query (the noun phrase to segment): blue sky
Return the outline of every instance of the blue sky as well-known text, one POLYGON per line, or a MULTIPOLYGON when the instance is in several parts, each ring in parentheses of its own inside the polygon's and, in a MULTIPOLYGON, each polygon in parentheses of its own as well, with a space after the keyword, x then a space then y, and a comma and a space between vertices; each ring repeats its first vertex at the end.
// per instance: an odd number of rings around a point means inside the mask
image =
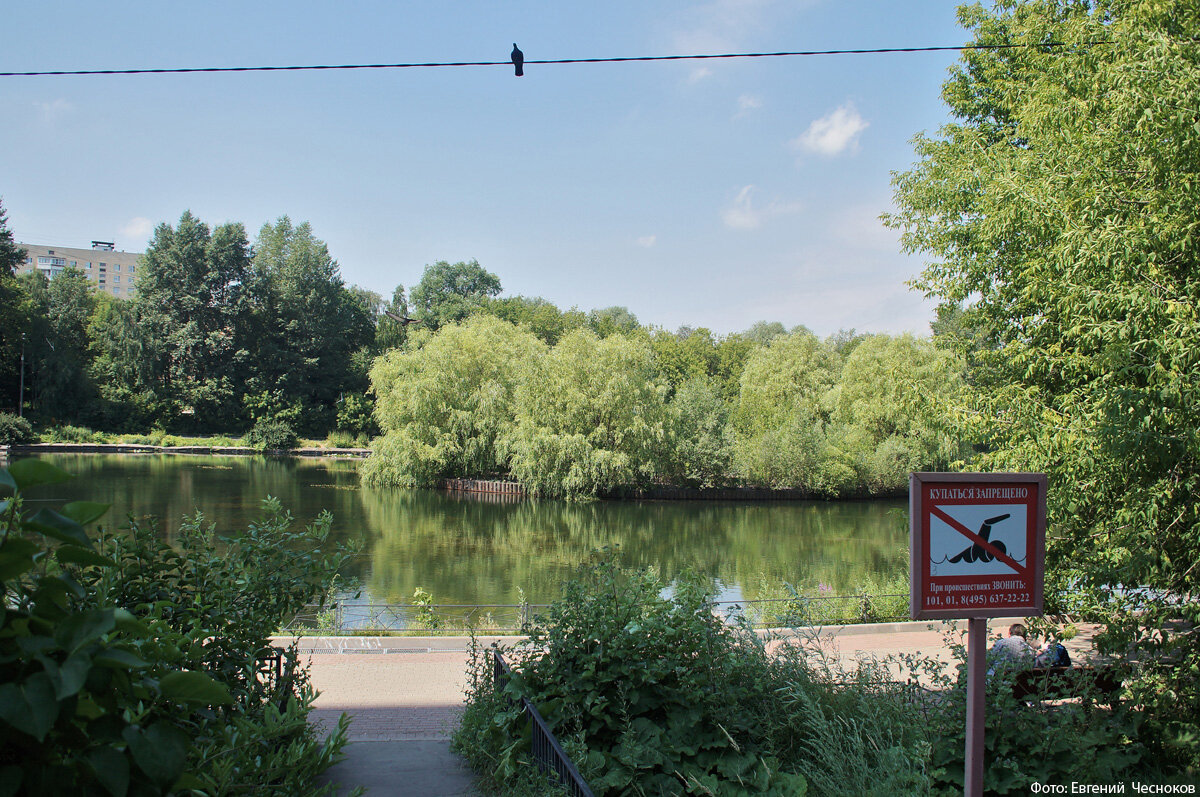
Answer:
MULTIPOLYGON (((666 327, 703 326, 725 334, 764 320, 806 325, 823 336, 840 329, 927 334, 933 306, 904 285, 921 269, 922 258, 904 256, 877 216, 891 207, 891 174, 912 164, 911 137, 948 121, 939 90, 956 53, 933 53, 577 65, 530 65, 520 80, 506 67, 177 75, 0 78, 0 193, 18 241, 86 247, 91 239, 115 240, 123 250, 143 250, 155 224, 176 221, 187 208, 209 224, 240 220, 253 238, 262 224, 283 215, 310 222, 340 264, 344 280, 388 295, 396 284, 415 285, 427 263, 475 259, 500 277, 506 294, 539 295, 563 307, 628 306, 642 322, 666 327)), ((951 2, 756 0, 557 2, 48 2, 8 4, 0 71, 443 61, 505 60, 515 40, 529 59, 945 45, 965 43, 951 2)))

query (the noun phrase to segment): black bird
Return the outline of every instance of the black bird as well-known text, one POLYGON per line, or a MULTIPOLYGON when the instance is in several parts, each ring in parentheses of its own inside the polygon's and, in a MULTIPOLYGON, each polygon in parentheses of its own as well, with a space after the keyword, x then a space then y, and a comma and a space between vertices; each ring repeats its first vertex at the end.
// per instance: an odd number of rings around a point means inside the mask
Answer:
POLYGON ((515 75, 519 77, 524 75, 523 70, 524 56, 521 50, 517 46, 514 42, 511 54, 511 59, 515 69, 515 75))
POLYGON ((390 311, 384 311, 384 315, 393 320, 405 326, 412 324, 419 324, 422 322, 418 319, 412 318, 405 316, 399 315, 390 311))

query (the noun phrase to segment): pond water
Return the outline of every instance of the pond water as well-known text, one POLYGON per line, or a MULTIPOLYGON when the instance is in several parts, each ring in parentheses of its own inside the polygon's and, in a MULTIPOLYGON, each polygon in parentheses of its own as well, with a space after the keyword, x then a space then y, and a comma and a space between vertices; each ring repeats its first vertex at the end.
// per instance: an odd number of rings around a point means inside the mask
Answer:
POLYGON ((408 603, 417 587, 427 590, 437 604, 505 604, 552 601, 574 567, 604 546, 617 546, 625 564, 656 567, 667 580, 688 567, 718 580, 721 600, 747 600, 781 596, 784 582, 815 587, 833 594, 850 594, 898 579, 908 580, 907 505, 901 500, 862 502, 683 502, 637 501, 578 503, 527 500, 499 502, 476 496, 435 491, 363 488, 358 482, 357 461, 247 457, 198 457, 175 455, 57 455, 42 457, 77 476, 68 483, 32 489, 27 499, 49 502, 88 500, 113 504, 105 524, 127 525, 127 516, 153 516, 169 539, 183 516, 200 511, 222 531, 246 525, 266 496, 276 497, 300 523, 311 522, 324 508, 333 513, 335 538, 362 540, 364 548, 349 574, 360 579, 365 597, 379 602, 408 603))

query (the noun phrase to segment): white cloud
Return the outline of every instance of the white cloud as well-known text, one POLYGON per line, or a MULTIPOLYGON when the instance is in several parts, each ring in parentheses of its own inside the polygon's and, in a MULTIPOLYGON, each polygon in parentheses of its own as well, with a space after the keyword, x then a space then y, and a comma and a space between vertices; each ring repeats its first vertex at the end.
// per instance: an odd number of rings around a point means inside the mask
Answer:
POLYGON ((730 206, 725 208, 721 214, 724 224, 731 229, 744 230, 758 229, 768 220, 781 216, 800 212, 804 208, 800 202, 770 202, 764 207, 756 207, 752 198, 754 185, 747 185, 740 190, 730 206))
MULTIPOLYGON (((130 239, 140 245, 148 240, 154 228, 154 224, 148 219, 144 217, 134 217, 119 228, 119 232, 124 239, 130 239)), ((139 248, 139 246, 134 246, 134 248, 139 248)))
POLYGON ((697 67, 692 69, 689 74, 688 81, 690 83, 696 83, 712 75, 713 74, 712 70, 706 67, 697 67))
POLYGON ((756 110, 762 107, 762 99, 753 95, 743 94, 738 97, 737 102, 738 109, 733 118, 736 119, 748 115, 751 111, 756 110))
POLYGON ((71 103, 64 99, 60 98, 47 102, 34 102, 41 118, 44 123, 54 123, 68 115, 74 110, 75 106, 71 103))
POLYGON ((655 235, 647 235, 636 238, 637 245, 641 247, 648 248, 652 247, 656 244, 657 236, 655 235))
POLYGON ((848 102, 824 116, 812 122, 805 132, 791 142, 794 146, 809 152, 827 156, 833 156, 857 145, 859 134, 869 126, 856 109, 852 103, 848 102))

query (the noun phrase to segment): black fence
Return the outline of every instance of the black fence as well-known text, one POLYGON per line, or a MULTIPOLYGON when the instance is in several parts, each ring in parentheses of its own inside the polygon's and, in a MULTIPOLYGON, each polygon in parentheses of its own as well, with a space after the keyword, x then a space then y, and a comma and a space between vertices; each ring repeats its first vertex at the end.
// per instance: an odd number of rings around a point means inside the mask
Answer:
MULTIPOLYGON (((593 793, 536 708, 527 698, 521 697, 524 710, 531 720, 531 751, 533 759, 539 769, 560 783, 571 797, 594 797, 593 793)), ((512 670, 499 651, 493 649, 494 660, 493 679, 494 687, 498 692, 502 691, 512 670)))

